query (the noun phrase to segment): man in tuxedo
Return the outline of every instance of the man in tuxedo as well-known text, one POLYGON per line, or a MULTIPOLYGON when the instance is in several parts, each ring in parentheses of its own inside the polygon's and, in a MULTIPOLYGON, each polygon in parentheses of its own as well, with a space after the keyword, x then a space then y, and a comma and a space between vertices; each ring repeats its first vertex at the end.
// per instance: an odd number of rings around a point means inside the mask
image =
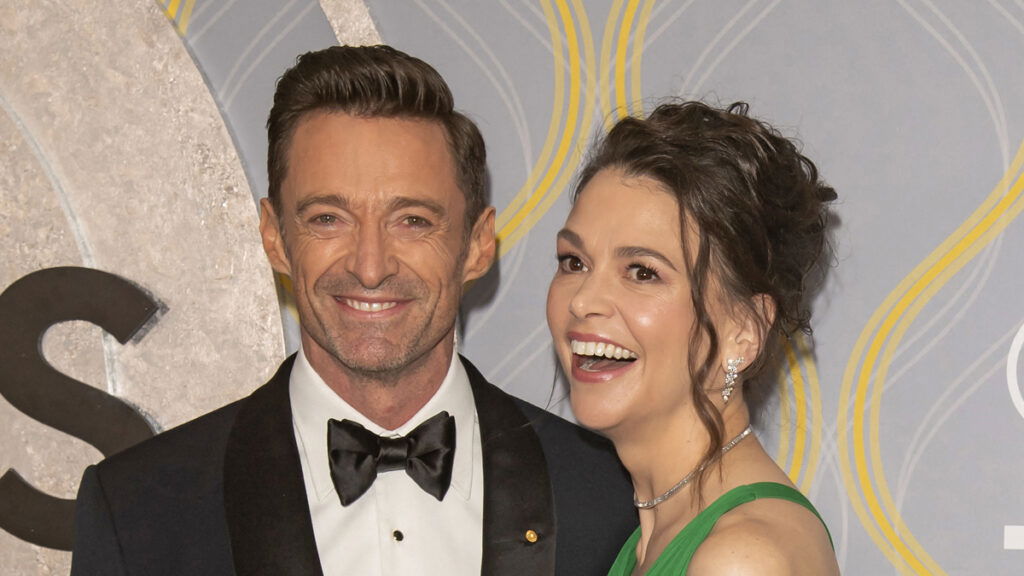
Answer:
POLYGON ((268 123, 270 197, 262 201, 260 231, 272 268, 291 277, 301 325, 301 347, 269 382, 248 397, 156 437, 87 469, 79 491, 72 575, 330 574, 604 574, 637 520, 630 503, 631 487, 608 444, 594 435, 508 395, 492 385, 456 351, 456 318, 465 285, 485 274, 495 258, 494 209, 485 202, 485 146, 476 125, 455 110, 449 88, 435 70, 422 61, 388 47, 335 47, 303 55, 279 81, 268 123))

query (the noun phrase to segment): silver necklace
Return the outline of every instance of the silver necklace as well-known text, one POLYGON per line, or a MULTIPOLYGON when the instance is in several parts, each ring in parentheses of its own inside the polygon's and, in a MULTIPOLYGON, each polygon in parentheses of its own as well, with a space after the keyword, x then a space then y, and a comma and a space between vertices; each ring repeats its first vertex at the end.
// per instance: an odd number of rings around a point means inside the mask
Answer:
MULTIPOLYGON (((643 501, 638 499, 634 493, 633 503, 636 508, 641 509, 651 509, 668 499, 693 480, 706 466, 706 464, 700 466, 692 471, 684 477, 676 484, 660 495, 650 500, 643 501)), ((723 456, 750 434, 753 430, 748 426, 721 448, 721 455, 723 456)))

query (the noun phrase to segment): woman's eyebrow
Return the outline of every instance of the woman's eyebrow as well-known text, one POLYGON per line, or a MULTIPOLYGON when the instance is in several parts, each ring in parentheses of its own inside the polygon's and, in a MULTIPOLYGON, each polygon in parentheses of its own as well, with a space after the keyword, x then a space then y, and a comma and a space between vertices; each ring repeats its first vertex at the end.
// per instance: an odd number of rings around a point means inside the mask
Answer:
POLYGON ((567 228, 564 228, 558 232, 556 236, 559 239, 565 240, 577 248, 582 249, 583 245, 582 238, 575 232, 567 228))
POLYGON ((657 260, 663 263, 674 271, 678 272, 676 266, 665 256, 659 252, 649 248, 638 246, 625 246, 616 249, 616 255, 621 258, 628 258, 649 257, 657 260))

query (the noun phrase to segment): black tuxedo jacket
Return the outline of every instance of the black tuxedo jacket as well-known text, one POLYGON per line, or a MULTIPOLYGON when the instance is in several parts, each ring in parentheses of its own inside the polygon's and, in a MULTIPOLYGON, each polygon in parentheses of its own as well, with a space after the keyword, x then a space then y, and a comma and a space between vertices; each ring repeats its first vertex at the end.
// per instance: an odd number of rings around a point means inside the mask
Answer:
MULTIPOLYGON (((85 470, 78 496, 72 576, 161 575, 322 575, 293 431, 288 386, 293 357, 286 360, 273 378, 250 396, 155 437, 85 470)), ((483 549, 481 575, 605 575, 620 547, 636 524, 629 480, 606 440, 511 396, 487 382, 465 358, 478 413, 484 460, 483 549), (524 535, 531 529, 540 537, 531 543, 524 535)))

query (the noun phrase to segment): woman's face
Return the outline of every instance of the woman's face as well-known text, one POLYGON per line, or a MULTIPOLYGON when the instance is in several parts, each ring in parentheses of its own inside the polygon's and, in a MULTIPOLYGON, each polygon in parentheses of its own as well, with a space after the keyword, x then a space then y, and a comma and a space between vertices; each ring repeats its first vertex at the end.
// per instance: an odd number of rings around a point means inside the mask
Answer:
POLYGON ((620 170, 604 169, 594 176, 580 195, 556 241, 559 266, 548 293, 547 316, 557 354, 570 383, 573 411, 582 424, 612 437, 639 426, 656 427, 677 417, 691 404, 688 367, 688 345, 695 316, 682 244, 678 202, 655 181, 644 177, 626 177, 620 170))

